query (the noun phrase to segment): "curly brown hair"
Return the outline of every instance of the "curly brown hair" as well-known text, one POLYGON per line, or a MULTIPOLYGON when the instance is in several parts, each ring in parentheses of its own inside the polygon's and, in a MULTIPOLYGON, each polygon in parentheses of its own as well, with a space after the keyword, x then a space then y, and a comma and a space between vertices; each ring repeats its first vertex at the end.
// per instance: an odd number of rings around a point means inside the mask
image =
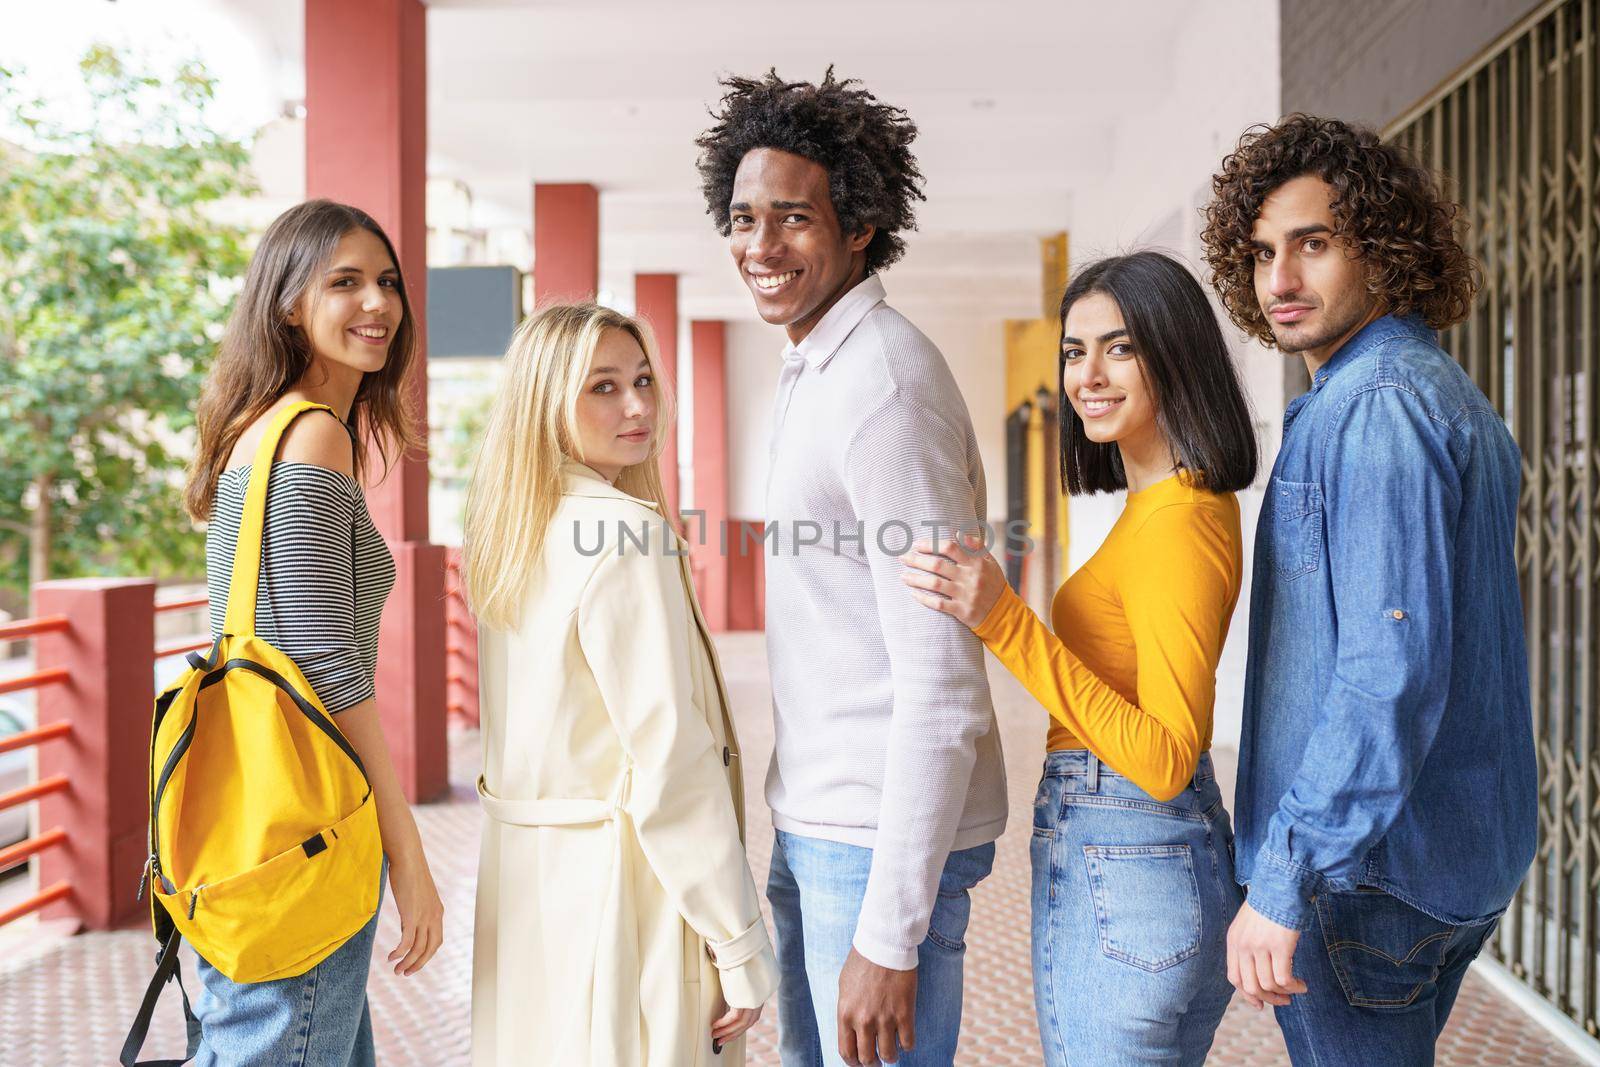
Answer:
POLYGON ((763 78, 726 77, 715 125, 695 139, 701 153, 698 163, 707 209, 724 238, 731 232, 730 203, 736 170, 748 151, 770 147, 812 160, 828 170, 830 197, 844 235, 858 234, 866 224, 877 228, 865 251, 867 272, 881 271, 900 258, 906 248, 900 233, 916 229, 915 201, 925 200, 922 174, 909 147, 918 130, 904 110, 880 101, 856 79, 836 79, 831 64, 819 84, 786 81, 771 68, 763 78))
POLYGON ((1349 241, 1366 262, 1367 288, 1394 315, 1418 314, 1431 328, 1443 329, 1466 318, 1482 278, 1478 265, 1455 234, 1460 208, 1444 196, 1435 177, 1403 147, 1384 143, 1372 129, 1296 112, 1273 127, 1262 123, 1247 129, 1212 181, 1214 197, 1205 210, 1204 252, 1219 298, 1236 325, 1271 347, 1275 340, 1256 296, 1252 227, 1267 196, 1287 181, 1309 173, 1333 188, 1332 212, 1337 234, 1349 241))

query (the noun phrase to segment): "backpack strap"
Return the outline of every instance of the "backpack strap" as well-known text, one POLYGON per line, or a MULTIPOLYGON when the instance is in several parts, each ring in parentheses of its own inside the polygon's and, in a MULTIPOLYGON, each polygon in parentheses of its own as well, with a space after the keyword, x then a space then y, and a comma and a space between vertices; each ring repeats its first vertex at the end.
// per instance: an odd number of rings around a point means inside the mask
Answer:
POLYGON ((255 631, 255 617, 268 487, 273 463, 283 435, 295 418, 308 411, 323 410, 338 417, 329 406, 300 400, 285 407, 273 417, 255 452, 236 546, 223 633, 235 636, 252 636, 255 631))
POLYGON ((175 925, 168 922, 170 929, 158 955, 158 963, 121 1051, 119 1062, 123 1067, 180 1067, 195 1057, 199 1049, 201 1034, 200 1024, 192 1009, 183 985, 178 953, 181 936, 175 925), (175 978, 179 987, 185 1016, 187 1036, 187 1047, 183 1059, 151 1060, 141 1061, 137 1059, 145 1043, 153 1014, 163 988, 169 980, 175 978))

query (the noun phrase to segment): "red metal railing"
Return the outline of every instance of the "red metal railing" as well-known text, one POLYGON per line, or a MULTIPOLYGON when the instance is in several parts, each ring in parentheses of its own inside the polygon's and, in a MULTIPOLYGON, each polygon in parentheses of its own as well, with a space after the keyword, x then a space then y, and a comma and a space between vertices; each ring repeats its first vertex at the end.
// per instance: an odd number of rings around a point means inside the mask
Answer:
MULTIPOLYGON (((156 657, 161 658, 209 648, 212 643, 208 635, 207 638, 158 647, 153 651, 156 657)), ((156 615, 201 607, 209 605, 209 595, 201 596, 157 603, 154 608, 156 615)))
MULTIPOLYGON (((0 753, 32 748, 37 752, 37 780, 16 785, 0 796, 0 810, 36 804, 29 828, 43 831, 0 850, 0 871, 26 863, 32 868, 24 891, 41 890, 21 901, 0 906, 0 925, 31 914, 74 920, 83 929, 112 929, 136 917, 144 908, 131 891, 144 857, 126 843, 143 838, 148 810, 143 776, 125 774, 127 761, 140 759, 148 741, 153 674, 158 658, 208 646, 197 634, 156 634, 161 614, 204 608, 209 599, 197 595, 156 604, 156 583, 149 578, 96 578, 44 581, 33 586, 37 618, 0 624, 0 641, 32 640, 33 661, 27 674, 0 680, 0 692, 36 691, 36 726, 0 740, 0 753)), ((453 621, 447 629, 452 657, 447 702, 454 717, 476 721, 475 631, 458 591, 447 599, 453 621)), ((443 550, 430 547, 429 566, 440 566, 443 550)), ((438 725, 440 707, 434 704, 432 724, 438 725)))
POLYGON ((209 595, 200 596, 183 599, 155 603, 154 610, 156 614, 168 613, 174 611, 190 609, 209 605, 209 595))
POLYGON ((447 553, 446 590, 446 711, 451 721, 474 728, 479 724, 479 708, 476 621, 468 608, 462 588, 460 569, 460 548, 450 548, 447 553))
POLYGON ((41 743, 42 742, 65 736, 71 732, 71 724, 67 722, 54 722, 44 726, 21 732, 0 740, 0 753, 7 752, 41 743))
POLYGON ((51 668, 33 672, 0 682, 0 694, 10 693, 66 681, 71 673, 64 668, 51 668))
POLYGON ((64 615, 58 614, 39 618, 18 620, 0 624, 0 640, 16 640, 32 637, 44 633, 65 631, 70 628, 70 620, 64 615))
MULTIPOLYGON (((61 827, 54 828, 0 849, 0 872, 67 841, 68 835, 61 827)), ((70 789, 70 781, 66 775, 55 775, 0 795, 0 811, 70 789)), ((70 895, 72 884, 62 880, 0 912, 0 927, 70 895)), ((0 624, 0 639, 12 640, 68 630, 71 622, 63 614, 0 624)), ((0 754, 66 737, 73 731, 69 722, 55 722, 0 739, 0 754)), ((67 681, 71 675, 67 668, 50 668, 0 682, 0 694, 67 681)))
POLYGON ((0 926, 39 910, 50 904, 68 897, 72 891, 71 882, 60 880, 30 898, 0 912, 0 926))

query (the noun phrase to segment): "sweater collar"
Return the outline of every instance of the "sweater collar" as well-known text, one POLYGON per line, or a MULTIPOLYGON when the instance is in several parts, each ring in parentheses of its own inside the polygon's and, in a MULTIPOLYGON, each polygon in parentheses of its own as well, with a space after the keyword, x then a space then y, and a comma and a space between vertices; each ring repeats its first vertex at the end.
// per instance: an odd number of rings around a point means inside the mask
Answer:
POLYGON ((800 342, 787 344, 782 354, 785 360, 803 360, 814 371, 826 365, 869 312, 885 299, 885 289, 877 274, 868 274, 861 282, 844 294, 800 342))

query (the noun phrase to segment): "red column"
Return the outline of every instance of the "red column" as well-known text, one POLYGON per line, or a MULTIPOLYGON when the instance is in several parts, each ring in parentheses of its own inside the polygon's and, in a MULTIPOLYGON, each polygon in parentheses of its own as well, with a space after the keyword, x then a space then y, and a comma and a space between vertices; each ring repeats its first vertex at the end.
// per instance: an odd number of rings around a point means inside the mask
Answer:
POLYGON ((67 667, 71 679, 37 690, 37 725, 68 721, 73 728, 67 737, 42 743, 37 750, 39 780, 63 773, 70 781, 68 790, 39 799, 39 831, 60 827, 69 833, 66 842, 38 854, 40 885, 48 886, 65 879, 74 887, 71 896, 44 909, 46 918, 76 917, 89 929, 106 929, 146 913, 149 903, 136 901, 134 893, 145 858, 148 805, 147 755, 154 691, 154 582, 148 579, 91 579, 45 581, 34 586, 35 609, 40 616, 62 614, 71 619, 70 629, 34 638, 37 668, 67 667))
POLYGON ((702 539, 692 523, 689 530, 692 542, 691 561, 701 578, 702 608, 708 625, 715 633, 728 630, 728 556, 719 545, 727 522, 729 477, 725 361, 725 324, 721 321, 691 321, 691 343, 693 366, 693 501, 695 509, 704 513, 702 524, 704 545, 697 543, 702 539))
MULTIPOLYGON (((426 422, 427 390, 424 311, 426 306, 426 18, 421 0, 305 0, 307 196, 326 197, 359 206, 377 220, 395 244, 419 338, 418 365, 410 383, 415 409, 426 422)), ((379 711, 402 784, 412 802, 435 798, 448 790, 445 714, 444 599, 445 556, 443 547, 428 544, 428 471, 426 454, 418 452, 401 461, 378 483, 384 464, 374 459, 367 492, 368 507, 394 553, 399 575, 381 624, 377 686, 379 711)))
POLYGON ((728 542, 729 586, 728 629, 736 631, 759 631, 764 629, 764 587, 765 553, 770 550, 770 544, 764 540, 765 524, 759 520, 732 520, 729 525, 728 542))
POLYGON ((595 185, 584 183, 541 183, 534 186, 534 297, 536 306, 551 302, 593 300, 598 288, 599 252, 599 193, 595 185))
MULTIPOLYGON (((674 274, 636 274, 635 279, 635 303, 637 315, 647 321, 653 333, 659 355, 660 368, 670 388, 675 389, 677 381, 678 299, 678 276, 674 274)), ((669 515, 677 515, 679 508, 679 474, 677 456, 677 435, 675 421, 670 427, 660 462, 660 472, 669 515)))

